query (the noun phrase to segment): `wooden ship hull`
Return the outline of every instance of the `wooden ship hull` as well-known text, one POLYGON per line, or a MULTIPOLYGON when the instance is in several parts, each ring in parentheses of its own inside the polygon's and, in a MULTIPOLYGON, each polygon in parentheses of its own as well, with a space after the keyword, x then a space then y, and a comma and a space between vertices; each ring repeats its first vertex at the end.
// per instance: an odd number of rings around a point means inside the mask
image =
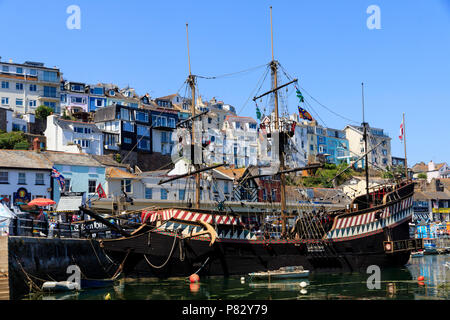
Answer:
POLYGON ((329 231, 321 237, 301 239, 298 233, 296 237, 285 239, 262 239, 252 232, 238 226, 239 218, 220 215, 210 211, 196 210, 168 209, 153 213, 158 217, 162 217, 163 222, 160 226, 146 227, 130 237, 100 240, 102 246, 110 256, 119 263, 123 263, 123 273, 131 275, 159 277, 183 277, 195 273, 211 276, 218 275, 243 275, 253 272, 273 270, 288 266, 301 266, 314 272, 344 271, 365 271, 368 266, 376 265, 382 268, 404 266, 409 260, 411 251, 423 248, 421 239, 409 239, 409 225, 412 215, 412 196, 415 184, 409 183, 395 191, 398 198, 381 205, 336 216, 329 231), (213 242, 211 235, 191 236, 203 229, 197 222, 203 220, 211 223, 218 232, 213 242))

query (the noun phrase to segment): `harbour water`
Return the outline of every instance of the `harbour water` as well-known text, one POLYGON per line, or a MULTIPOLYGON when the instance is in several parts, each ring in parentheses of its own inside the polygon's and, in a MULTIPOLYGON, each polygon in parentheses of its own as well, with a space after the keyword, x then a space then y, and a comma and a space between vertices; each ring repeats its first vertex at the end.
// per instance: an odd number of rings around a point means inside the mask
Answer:
POLYGON ((162 280, 152 279, 121 279, 113 287, 69 293, 51 294, 36 294, 25 297, 24 299, 61 300, 102 300, 106 297, 116 300, 237 300, 241 299, 250 300, 291 300, 295 299, 316 300, 338 300, 342 299, 353 300, 445 300, 450 299, 450 265, 450 255, 428 255, 421 257, 411 258, 408 264, 402 268, 381 270, 380 289, 368 289, 367 281, 371 273, 321 274, 312 274, 306 279, 267 281, 252 281, 248 278, 234 277, 225 278, 221 277, 202 278, 200 283, 190 284, 185 278, 174 278, 162 280), (416 279, 422 275, 425 279, 420 282, 416 279))

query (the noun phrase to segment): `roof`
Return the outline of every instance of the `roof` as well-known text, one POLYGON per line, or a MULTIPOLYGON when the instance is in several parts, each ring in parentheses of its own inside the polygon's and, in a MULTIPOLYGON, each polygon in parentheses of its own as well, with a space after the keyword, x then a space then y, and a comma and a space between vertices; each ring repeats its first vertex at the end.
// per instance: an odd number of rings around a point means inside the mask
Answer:
POLYGON ((26 150, 0 150, 0 167, 13 168, 24 168, 25 165, 29 169, 45 169, 52 170, 52 164, 42 153, 38 153, 34 151, 26 150))
POLYGON ((112 155, 91 155, 94 159, 103 165, 111 167, 118 167, 127 168, 128 166, 127 164, 119 163, 112 158, 112 155))
POLYGON ((412 167, 412 171, 415 172, 427 172, 428 170, 428 165, 423 162, 421 162, 416 164, 412 167))
POLYGON ((97 167, 105 167, 101 163, 95 160, 92 155, 81 153, 72 153, 52 151, 47 151, 43 153, 50 162, 55 164, 66 165, 78 166, 97 167))
POLYGON ((426 200, 433 199, 446 200, 450 199, 450 191, 446 190, 444 192, 440 192, 430 191, 432 192, 424 191, 415 191, 414 194, 414 199, 417 200, 426 200))
POLYGON ((91 130, 95 133, 100 134, 102 133, 100 129, 95 125, 95 123, 86 122, 67 120, 59 118, 56 118, 56 124, 60 126, 63 129, 74 131, 73 130, 70 126, 71 125, 78 125, 91 128, 91 130))
POLYGON ((155 98, 158 100, 170 100, 176 96, 177 96, 177 93, 176 93, 174 94, 173 94, 161 97, 155 98))
POLYGON ((137 175, 130 173, 118 168, 112 167, 107 167, 106 170, 106 177, 112 179, 139 179, 139 177, 137 175))
POLYGON ((239 169, 233 168, 229 168, 219 167, 215 169, 215 170, 229 177, 234 180, 237 180, 242 177, 242 176, 246 170, 246 168, 237 168, 239 169))

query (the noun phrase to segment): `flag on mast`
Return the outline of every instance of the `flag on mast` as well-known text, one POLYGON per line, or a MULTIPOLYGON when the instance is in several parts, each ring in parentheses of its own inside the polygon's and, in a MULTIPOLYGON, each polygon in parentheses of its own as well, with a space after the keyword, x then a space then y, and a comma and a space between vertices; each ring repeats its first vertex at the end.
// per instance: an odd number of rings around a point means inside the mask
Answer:
POLYGON ((399 138, 402 142, 404 139, 404 123, 402 119, 402 122, 400 126, 400 133, 399 138))
POLYGON ((96 191, 100 199, 101 198, 105 198, 107 197, 105 192, 101 185, 101 183, 99 183, 99 185, 97 187, 96 191))

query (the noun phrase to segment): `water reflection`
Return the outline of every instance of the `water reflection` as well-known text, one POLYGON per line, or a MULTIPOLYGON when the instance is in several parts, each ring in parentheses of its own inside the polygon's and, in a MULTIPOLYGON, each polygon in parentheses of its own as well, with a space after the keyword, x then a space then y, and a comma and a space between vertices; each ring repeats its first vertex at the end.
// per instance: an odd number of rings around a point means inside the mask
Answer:
POLYGON ((450 299, 450 267, 444 265, 450 261, 450 255, 436 255, 411 258, 408 265, 403 268, 381 270, 380 288, 371 290, 367 286, 367 280, 370 274, 360 273, 328 274, 311 274, 308 279, 304 279, 268 281, 253 281, 248 278, 234 277, 226 278, 220 277, 202 278, 200 282, 192 284, 182 278, 174 278, 162 280, 154 279, 121 279, 113 287, 107 288, 55 295, 34 296, 33 299, 52 299, 103 300, 108 293, 112 300, 204 300, 209 299, 236 300, 241 299, 258 300, 305 299, 309 300, 324 299, 361 299, 369 300, 380 299, 411 300, 434 299, 450 299), (416 280, 420 275, 424 276, 423 285, 416 280))

